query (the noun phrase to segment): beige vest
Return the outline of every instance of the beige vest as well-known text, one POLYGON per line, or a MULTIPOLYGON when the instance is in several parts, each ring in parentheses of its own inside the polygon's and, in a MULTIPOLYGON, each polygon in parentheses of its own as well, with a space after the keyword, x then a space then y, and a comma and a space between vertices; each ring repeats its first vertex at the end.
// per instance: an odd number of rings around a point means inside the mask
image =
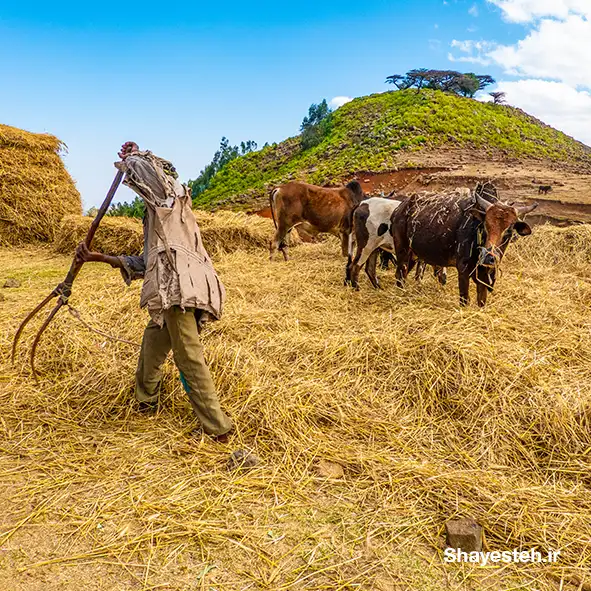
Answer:
MULTIPOLYGON (((173 305, 178 305, 184 308, 196 308, 204 311, 216 319, 221 318, 225 295, 225 289, 214 269, 210 258, 203 245, 199 228, 191 208, 191 201, 188 192, 185 196, 176 198, 171 208, 155 207, 147 204, 147 233, 145 242, 146 268, 140 303, 141 307, 147 307, 149 312, 161 313, 164 308, 173 305), (170 291, 171 280, 176 282, 178 275, 178 290, 176 284, 171 298, 170 291), (165 296, 166 306, 163 302, 164 292, 165 296)), ((205 314, 203 320, 212 320, 205 314)))

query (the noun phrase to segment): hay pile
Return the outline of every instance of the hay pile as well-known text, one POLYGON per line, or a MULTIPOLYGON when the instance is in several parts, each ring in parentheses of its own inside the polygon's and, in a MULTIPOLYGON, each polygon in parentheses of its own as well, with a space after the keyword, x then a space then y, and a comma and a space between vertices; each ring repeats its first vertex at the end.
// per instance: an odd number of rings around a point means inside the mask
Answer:
MULTIPOLYGON (((259 248, 268 249, 270 240, 274 233, 274 227, 271 220, 255 215, 249 215, 221 210, 211 213, 198 209, 195 214, 200 228, 204 244, 210 253, 221 252, 232 252, 236 250, 249 250, 259 248)), ((289 245, 294 246, 302 242, 294 231, 289 235, 289 245)))
MULTIPOLYGON (((101 221, 92 244, 92 249, 107 255, 136 255, 141 253, 143 249, 143 228, 141 220, 124 217, 105 216, 101 221)), ((79 215, 71 215, 63 218, 55 238, 54 247, 57 253, 72 254, 76 246, 85 238, 93 218, 79 215)))
POLYGON ((0 245, 16 245, 40 241, 52 241, 63 216, 67 214, 80 214, 82 209, 80 196, 59 155, 63 145, 56 137, 45 134, 35 134, 0 124, 0 245))
MULTIPOLYGON (((0 252, 0 267, 25 284, 0 307, 0 447, 0 476, 7 499, 0 538, 6 558, 0 573, 0 588, 51 583, 64 588, 96 588, 94 580, 116 589, 378 589, 534 589, 544 591, 559 588, 549 576, 591 583, 591 319, 591 262, 578 261, 574 269, 543 265, 542 247, 569 248, 558 257, 570 261, 572 241, 584 245, 588 228, 541 228, 509 249, 497 287, 486 310, 460 309, 454 272, 444 289, 431 277, 402 291, 395 290, 393 272, 381 273, 383 291, 373 291, 365 278, 358 293, 342 287, 343 264, 335 244, 304 245, 294 251, 291 263, 269 263, 263 251, 238 251, 220 256, 216 266, 229 291, 225 317, 204 334, 207 355, 225 408, 234 417, 238 431, 228 449, 189 433, 196 427, 173 366, 165 368, 163 408, 154 418, 131 410, 136 350, 85 331, 65 314, 54 324, 39 348, 38 367, 45 373, 38 387, 27 376, 25 347, 14 371, 8 363, 9 340, 20 318, 62 277, 69 263, 68 256, 47 262, 46 252, 0 252), (559 565, 507 565, 483 568, 443 565, 440 551, 444 521, 468 514, 483 523, 489 550, 562 549, 559 565), (231 473, 225 468, 230 450, 251 447, 264 462, 252 473, 231 473), (317 472, 320 459, 344 466, 345 478, 328 478, 317 472)), ((81 272, 71 300, 88 322, 119 336, 139 342, 146 318, 137 311, 140 284, 127 289, 115 271, 90 265, 81 272)))
MULTIPOLYGON (((273 225, 271 221, 260 217, 225 211, 219 211, 214 214, 199 210, 195 213, 201 232, 204 245, 210 254, 215 257, 221 254, 238 250, 267 249, 273 233, 273 225)), ((141 221, 130 218, 107 216, 102 220, 93 243, 93 249, 106 254, 137 254, 143 250, 143 230, 141 221)), ((79 242, 83 240, 93 218, 81 216, 66 216, 62 222, 56 236, 55 248, 58 253, 72 253, 79 242)), ((295 235, 290 237, 290 245, 295 245, 301 242, 295 235)))

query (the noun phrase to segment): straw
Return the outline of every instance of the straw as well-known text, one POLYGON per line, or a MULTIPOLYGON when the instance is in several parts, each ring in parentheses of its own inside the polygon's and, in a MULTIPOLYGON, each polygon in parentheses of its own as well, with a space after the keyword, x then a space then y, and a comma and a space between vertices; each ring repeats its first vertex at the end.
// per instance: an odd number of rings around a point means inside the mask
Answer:
MULTIPOLYGON (((200 435, 172 363, 165 365, 161 411, 150 417, 132 410, 136 349, 121 343, 110 343, 63 315, 51 327, 38 352, 39 387, 30 379, 24 352, 13 370, 9 365, 9 344, 20 319, 62 275, 71 260, 40 249, 0 250, 2 274, 22 279, 22 288, 8 291, 0 308, 0 400, 0 474, 5 500, 0 541, 3 545, 5 588, 46 576, 68 588, 89 588, 98 575, 106 588, 221 589, 557 589, 554 578, 591 583, 591 464, 591 349, 589 228, 542 228, 510 245, 500 278, 485 310, 459 307, 455 271, 443 289, 430 275, 402 291, 395 288, 393 272, 381 273, 384 290, 374 291, 363 276, 359 293, 343 287, 344 262, 334 241, 297 247, 288 263, 268 261, 266 245, 218 253, 216 267, 229 292, 225 316, 203 333, 206 353, 224 407, 233 417, 238 432, 227 447, 200 435), (488 549, 561 549, 559 564, 487 567, 443 565, 441 536, 446 519, 473 516, 484 526, 488 549), (231 473, 226 468, 229 452, 239 448, 252 449, 263 461, 253 472, 231 473), (343 465, 343 479, 323 478, 314 467, 322 459, 343 465)), ((71 300, 90 325, 135 342, 140 340, 147 316, 138 310, 139 283, 127 288, 113 270, 88 264, 79 277, 71 300)))

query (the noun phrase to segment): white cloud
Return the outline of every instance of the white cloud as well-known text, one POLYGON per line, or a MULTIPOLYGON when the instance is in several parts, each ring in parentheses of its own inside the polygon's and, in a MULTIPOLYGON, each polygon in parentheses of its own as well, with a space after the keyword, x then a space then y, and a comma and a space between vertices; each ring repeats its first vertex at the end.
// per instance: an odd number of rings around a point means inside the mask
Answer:
POLYGON ((495 89, 507 93, 507 101, 549 124, 586 143, 591 145, 591 0, 487 0, 500 9, 505 20, 526 25, 526 32, 521 40, 511 45, 500 45, 491 41, 455 40, 450 44, 454 52, 449 56, 451 61, 469 62, 484 65, 497 65, 507 74, 524 78, 516 81, 500 81, 495 89))
POLYGON ((464 55, 456 56, 451 53, 448 54, 448 59, 453 62, 462 62, 479 64, 485 66, 490 65, 491 60, 487 55, 498 45, 485 41, 464 40, 462 41, 454 39, 451 44, 451 47, 456 49, 464 55))
POLYGON ((564 83, 535 79, 530 80, 508 81, 500 82, 496 90, 506 92, 507 103, 520 108, 550 125, 591 146, 591 93, 584 91, 579 91, 564 83))
POLYGON ((478 17, 479 13, 479 10, 477 5, 475 4, 473 4, 469 10, 469 14, 474 17, 478 17))
POLYGON ((345 96, 336 96, 329 101, 329 107, 334 110, 353 100, 351 97, 345 96))
POLYGON ((525 23, 543 17, 551 17, 560 19, 564 19, 571 13, 575 13, 581 15, 591 16, 591 2, 588 0, 488 0, 490 3, 495 5, 501 9, 506 20, 513 22, 525 23))
POLYGON ((566 82, 574 86, 591 87, 591 21, 576 15, 572 15, 561 21, 550 19, 543 19, 533 31, 515 45, 496 47, 485 55, 501 66, 509 73, 540 78, 550 78, 566 82))

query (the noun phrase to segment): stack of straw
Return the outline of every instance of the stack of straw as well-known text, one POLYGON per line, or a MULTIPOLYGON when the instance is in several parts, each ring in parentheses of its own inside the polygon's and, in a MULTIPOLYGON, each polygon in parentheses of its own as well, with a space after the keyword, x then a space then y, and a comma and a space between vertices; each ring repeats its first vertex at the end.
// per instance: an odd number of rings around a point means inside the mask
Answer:
POLYGON ((67 214, 80 214, 82 208, 79 194, 59 155, 63 145, 56 137, 44 134, 35 134, 0 124, 0 245, 18 245, 40 241, 45 242, 53 240, 62 217, 67 214))

